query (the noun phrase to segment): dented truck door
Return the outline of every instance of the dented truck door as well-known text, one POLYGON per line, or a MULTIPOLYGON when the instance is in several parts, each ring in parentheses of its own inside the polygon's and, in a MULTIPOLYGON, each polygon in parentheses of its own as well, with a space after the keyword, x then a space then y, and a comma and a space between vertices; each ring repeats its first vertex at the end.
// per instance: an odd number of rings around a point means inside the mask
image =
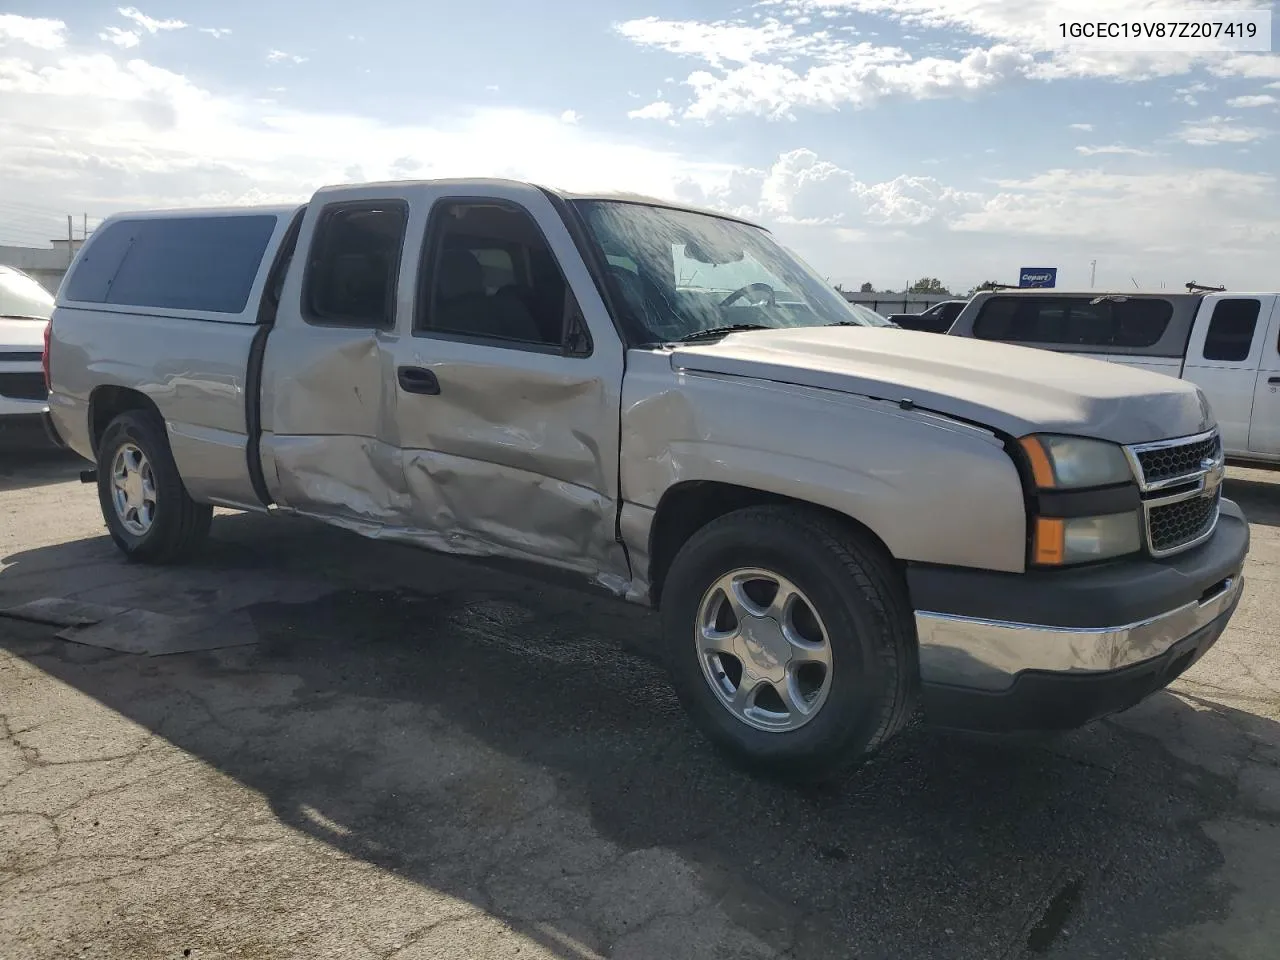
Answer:
POLYGON ((630 577, 626 556, 617 538, 619 409, 623 367, 623 348, 590 274, 553 202, 541 190, 527 185, 495 182, 461 191, 444 183, 431 186, 429 217, 411 241, 420 245, 414 308, 405 335, 385 344, 393 358, 394 425, 415 525, 424 541, 454 552, 531 559, 582 572, 606 587, 621 593, 630 577))
POLYGON ((281 506, 367 532, 408 522, 408 502, 395 446, 387 442, 390 353, 402 307, 399 288, 414 187, 406 186, 343 188, 318 191, 306 212, 293 259, 283 285, 275 324, 268 338, 263 360, 260 446, 263 476, 272 499, 281 506))

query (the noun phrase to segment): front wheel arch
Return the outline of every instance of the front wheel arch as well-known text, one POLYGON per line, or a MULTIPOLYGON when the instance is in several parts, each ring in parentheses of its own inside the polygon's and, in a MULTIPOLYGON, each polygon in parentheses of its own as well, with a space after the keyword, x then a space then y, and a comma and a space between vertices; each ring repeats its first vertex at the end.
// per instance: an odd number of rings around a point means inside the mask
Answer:
POLYGON ((759 506, 788 506, 805 510, 871 543, 893 562, 905 577, 905 567, 894 556, 883 539, 868 525, 849 515, 826 506, 753 487, 716 481, 692 480, 677 483, 664 492, 656 510, 649 532, 648 555, 649 600, 653 607, 660 607, 662 590, 672 562, 683 545, 706 525, 734 511, 759 506))

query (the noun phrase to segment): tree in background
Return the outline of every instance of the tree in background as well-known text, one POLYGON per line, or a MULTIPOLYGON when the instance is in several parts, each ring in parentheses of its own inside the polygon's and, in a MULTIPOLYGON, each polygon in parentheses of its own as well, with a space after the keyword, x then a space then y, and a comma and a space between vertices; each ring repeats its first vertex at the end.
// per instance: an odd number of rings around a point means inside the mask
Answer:
POLYGON ((1000 285, 997 281, 986 281, 974 287, 969 291, 967 296, 971 297, 980 292, 999 289, 1000 285))
POLYGON ((869 282, 864 282, 860 288, 860 293, 865 294, 871 294, 875 292, 873 284, 869 282))
POLYGON ((951 296, 950 292, 942 283, 939 279, 935 278, 924 277, 917 281, 908 288, 907 292, 914 294, 925 294, 951 296))

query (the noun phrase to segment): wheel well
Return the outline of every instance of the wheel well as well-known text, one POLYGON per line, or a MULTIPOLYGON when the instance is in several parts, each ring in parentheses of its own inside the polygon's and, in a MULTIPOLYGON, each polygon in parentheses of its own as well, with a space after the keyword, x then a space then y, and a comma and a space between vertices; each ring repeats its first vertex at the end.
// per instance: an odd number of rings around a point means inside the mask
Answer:
POLYGON ((131 410, 142 410, 152 412, 159 418, 159 409, 151 398, 134 389, 110 385, 96 387, 91 393, 89 407, 89 414, 92 449, 96 455, 100 440, 107 427, 119 414, 131 410))
POLYGON ((649 567, 650 601, 655 607, 659 602, 667 571, 679 550, 698 530, 722 516, 747 507, 769 505, 792 505, 827 515, 834 523, 868 538, 892 559, 892 554, 878 536, 863 524, 837 511, 805 501, 753 488, 712 481, 690 481, 673 486, 666 492, 659 503, 650 533, 649 567))

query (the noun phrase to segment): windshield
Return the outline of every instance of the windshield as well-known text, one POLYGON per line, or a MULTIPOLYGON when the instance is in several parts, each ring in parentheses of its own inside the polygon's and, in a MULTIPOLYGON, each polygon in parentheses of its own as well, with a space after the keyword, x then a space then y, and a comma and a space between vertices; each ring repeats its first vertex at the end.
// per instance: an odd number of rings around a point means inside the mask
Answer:
POLYGON ((898 327, 899 325, 889 320, 885 317, 872 309, 856 303, 850 302, 848 308, 868 326, 898 327))
POLYGON ((55 303, 53 296, 35 280, 20 271, 7 267, 0 267, 0 317, 16 317, 46 320, 51 316, 55 303))
POLYGON ((855 309, 842 295, 760 228, 710 215, 627 202, 574 201, 603 253, 624 301, 631 335, 642 344, 671 342, 726 327, 784 328, 834 324, 885 326, 888 322, 870 310, 855 309))

